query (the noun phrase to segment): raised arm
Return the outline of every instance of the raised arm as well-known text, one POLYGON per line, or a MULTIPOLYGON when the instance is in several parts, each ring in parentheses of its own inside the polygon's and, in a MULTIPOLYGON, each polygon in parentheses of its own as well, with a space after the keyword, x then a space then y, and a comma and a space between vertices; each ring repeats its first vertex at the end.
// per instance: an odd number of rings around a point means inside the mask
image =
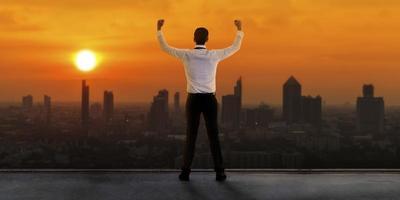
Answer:
POLYGON ((164 21, 163 19, 159 19, 157 23, 157 36, 159 44, 162 50, 169 54, 173 56, 181 59, 184 57, 186 50, 182 49, 175 48, 168 45, 162 32, 162 26, 164 25, 164 21))
POLYGON ((238 51, 240 49, 242 41, 244 34, 242 30, 242 24, 240 20, 235 20, 234 23, 237 29, 237 32, 234 41, 232 45, 226 48, 222 49, 216 50, 217 55, 219 60, 222 60, 232 55, 238 51))

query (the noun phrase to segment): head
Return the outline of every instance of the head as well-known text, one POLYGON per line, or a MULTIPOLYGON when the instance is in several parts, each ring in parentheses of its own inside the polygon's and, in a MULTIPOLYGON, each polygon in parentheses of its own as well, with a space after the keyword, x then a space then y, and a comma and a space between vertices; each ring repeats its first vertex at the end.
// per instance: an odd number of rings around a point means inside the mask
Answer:
POLYGON ((198 45, 205 45, 205 44, 208 40, 208 31, 207 29, 203 27, 200 27, 196 29, 194 33, 194 42, 198 45))

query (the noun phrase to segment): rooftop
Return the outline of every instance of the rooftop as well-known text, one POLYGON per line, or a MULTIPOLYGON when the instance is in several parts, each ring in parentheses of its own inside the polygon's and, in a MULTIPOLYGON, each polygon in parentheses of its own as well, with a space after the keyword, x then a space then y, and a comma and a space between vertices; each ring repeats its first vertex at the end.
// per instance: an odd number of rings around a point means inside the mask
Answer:
POLYGON ((339 199, 365 200, 372 199, 397 199, 400 195, 400 174, 397 170, 387 171, 372 170, 326 171, 315 170, 299 172, 294 170, 246 171, 233 170, 227 173, 229 177, 226 182, 220 183, 214 181, 214 173, 207 171, 198 171, 193 173, 190 182, 181 182, 177 180, 178 171, 161 171, 149 170, 145 171, 125 170, 96 171, 74 170, 67 171, 49 170, 23 170, 12 171, 2 170, 0 178, 0 192, 2 200, 15 199, 40 199, 44 200, 65 199, 94 199, 98 200, 107 199, 127 199, 131 200, 152 199, 168 200, 207 199, 219 200, 244 199, 305 199, 309 200, 316 199, 328 199, 332 200, 339 199))
POLYGON ((290 76, 288 80, 283 84, 285 85, 301 85, 294 76, 290 76))

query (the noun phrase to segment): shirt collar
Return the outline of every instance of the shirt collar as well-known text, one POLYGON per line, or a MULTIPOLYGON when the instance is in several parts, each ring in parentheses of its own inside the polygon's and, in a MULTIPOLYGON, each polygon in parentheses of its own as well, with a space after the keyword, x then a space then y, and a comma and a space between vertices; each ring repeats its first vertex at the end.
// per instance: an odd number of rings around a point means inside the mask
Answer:
POLYGON ((206 48, 206 46, 204 45, 195 45, 195 48, 206 48))

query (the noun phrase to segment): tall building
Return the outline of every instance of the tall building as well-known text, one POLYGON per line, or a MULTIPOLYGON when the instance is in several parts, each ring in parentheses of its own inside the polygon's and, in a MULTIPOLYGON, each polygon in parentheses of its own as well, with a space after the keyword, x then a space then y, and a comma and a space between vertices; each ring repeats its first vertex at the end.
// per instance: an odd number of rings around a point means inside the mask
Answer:
POLYGON ((23 96, 22 99, 22 107, 25 109, 31 109, 33 106, 33 96, 31 95, 26 95, 28 96, 23 96))
POLYGON ((238 97, 239 97, 240 108, 241 106, 242 108, 242 79, 240 76, 239 78, 236 82, 236 85, 234 87, 234 95, 238 97))
POLYGON ((310 96, 302 96, 301 109, 302 122, 303 122, 314 125, 314 126, 318 127, 321 125, 322 117, 322 98, 319 96, 314 97, 310 96))
POLYGON ((51 121, 51 97, 47 95, 44 95, 44 105, 45 119, 47 124, 49 124, 51 121))
POLYGON ((180 93, 178 92, 176 92, 174 96, 174 112, 176 113, 180 113, 180 93))
POLYGON ((371 84, 366 84, 364 85, 363 86, 363 96, 366 97, 374 97, 374 86, 371 84))
POLYGON ((112 120, 114 111, 114 96, 112 91, 106 91, 108 90, 104 91, 103 102, 103 115, 105 120, 108 121, 112 120))
POLYGON ((240 116, 242 104, 242 81, 241 76, 237 81, 235 86, 234 87, 234 94, 226 95, 222 96, 222 109, 221 120, 223 125, 227 127, 234 128, 236 128, 235 129, 240 127, 240 116))
POLYGON ((382 134, 384 131, 384 102, 383 97, 374 97, 374 89, 373 85, 363 85, 363 96, 357 98, 357 131, 361 133, 372 134, 382 134))
POLYGON ((291 123, 295 123, 300 121, 301 117, 301 98, 302 100, 301 94, 302 96, 301 86, 299 82, 292 76, 284 83, 283 88, 283 117, 286 122, 290 124, 291 123))
POLYGON ((311 124, 317 127, 320 127, 322 120, 322 98, 319 96, 314 97, 310 96, 302 96, 302 87, 300 83, 292 76, 283 84, 283 117, 285 121, 289 124, 296 123, 304 123, 311 124))
POLYGON ((90 86, 86 85, 86 80, 83 80, 82 83, 82 91, 81 108, 81 118, 82 126, 85 131, 87 131, 89 126, 89 87, 90 86))
POLYGON ((168 91, 164 89, 165 90, 160 90, 158 94, 157 95, 153 97, 153 101, 151 104, 150 110, 148 116, 149 127, 152 131, 153 130, 161 131, 168 127, 169 123, 169 114, 168 109, 169 111, 168 104, 168 91))

